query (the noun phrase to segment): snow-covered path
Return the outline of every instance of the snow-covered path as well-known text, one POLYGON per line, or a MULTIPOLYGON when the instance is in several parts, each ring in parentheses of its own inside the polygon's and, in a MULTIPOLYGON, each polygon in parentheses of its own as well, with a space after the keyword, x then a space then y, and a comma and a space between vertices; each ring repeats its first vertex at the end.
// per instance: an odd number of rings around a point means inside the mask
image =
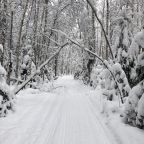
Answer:
POLYGON ((6 118, 0 119, 0 144, 97 144, 112 144, 112 142, 107 134, 106 130, 93 112, 93 110, 88 96, 89 94, 89 89, 83 85, 82 85, 77 81, 73 80, 73 78, 69 76, 58 79, 56 85, 63 86, 57 90, 53 93, 41 93, 31 94, 25 95, 21 94, 18 99, 18 107, 16 113, 10 115, 6 118))

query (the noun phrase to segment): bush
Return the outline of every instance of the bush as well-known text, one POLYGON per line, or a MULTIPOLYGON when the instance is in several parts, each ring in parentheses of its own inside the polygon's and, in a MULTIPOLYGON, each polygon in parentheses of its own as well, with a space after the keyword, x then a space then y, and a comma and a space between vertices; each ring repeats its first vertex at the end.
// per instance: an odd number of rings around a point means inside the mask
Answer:
POLYGON ((10 93, 10 87, 6 84, 5 75, 6 77, 6 72, 4 68, 0 65, 0 117, 5 117, 8 113, 9 110, 14 110, 14 95, 11 91, 10 93))
POLYGON ((141 83, 134 87, 132 89, 130 92, 125 105, 124 115, 124 119, 125 123, 128 123, 134 125, 134 126, 143 127, 144 125, 143 120, 144 122, 144 110, 143 112, 144 104, 144 84, 142 81, 141 83))

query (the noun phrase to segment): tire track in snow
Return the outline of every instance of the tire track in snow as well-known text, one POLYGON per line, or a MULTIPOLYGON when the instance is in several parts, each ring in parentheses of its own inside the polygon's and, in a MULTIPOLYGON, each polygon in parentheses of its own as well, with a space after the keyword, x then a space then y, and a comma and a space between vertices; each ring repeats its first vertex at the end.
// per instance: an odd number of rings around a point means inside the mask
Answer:
MULTIPOLYGON (((54 99, 52 104, 48 106, 50 107, 49 108, 47 112, 46 111, 46 115, 43 118, 41 122, 41 124, 39 124, 36 130, 35 137, 34 135, 33 141, 31 141, 28 143, 25 144, 35 144, 39 143, 38 144, 42 142, 42 140, 44 144, 47 143, 47 139, 52 136, 56 128, 59 121, 58 118, 59 120, 59 112, 61 108, 62 104, 63 103, 59 103, 57 99, 57 97, 54 98, 56 99, 54 99)), ((45 109, 47 109, 48 108, 46 105, 45 109)), ((30 138, 31 140, 31 137, 30 138)))
MULTIPOLYGON (((38 111, 36 111, 38 110, 34 111, 34 107, 30 107, 32 108, 27 109, 22 112, 18 112, 20 116, 20 118, 18 119, 16 118, 13 125, 13 122, 12 125, 11 123, 12 127, 11 129, 7 129, 3 134, 2 136, 1 134, 0 140, 2 140, 2 143, 5 144, 9 144, 9 141, 11 141, 11 143, 17 144, 17 143, 19 144, 18 139, 19 141, 19 136, 20 138, 22 137, 18 135, 22 134, 21 135, 25 134, 25 130, 24 132, 22 127, 23 125, 23 124, 26 120, 27 117, 31 117, 32 114, 30 113, 33 111, 36 113, 33 113, 34 116, 38 111), (17 135, 17 137, 16 139, 14 135, 17 135)), ((40 103, 43 104, 44 104, 44 103, 43 99, 40 103)), ((10 116, 15 118, 15 114, 13 115, 10 116)))
POLYGON ((112 131, 112 129, 109 125, 105 125, 104 122, 103 124, 99 117, 97 113, 99 112, 97 112, 98 106, 96 110, 95 106, 97 105, 94 105, 93 101, 89 98, 91 97, 86 98, 88 99, 89 107, 91 111, 98 121, 101 126, 105 132, 105 133, 110 140, 111 142, 114 141, 116 142, 113 142, 115 144, 115 143, 120 144, 122 144, 122 142, 118 135, 116 133, 115 134, 113 129, 112 131))
POLYGON ((40 119, 38 119, 35 121, 34 122, 33 126, 29 128, 31 129, 28 131, 27 138, 24 138, 28 140, 24 143, 27 144, 31 144, 36 143, 36 139, 41 135, 41 133, 45 126, 45 123, 53 116, 51 115, 55 112, 56 106, 55 108, 56 104, 56 101, 54 101, 50 103, 48 102, 46 102, 44 106, 43 104, 43 107, 40 111, 40 112, 37 117, 39 118, 40 116, 40 119), (49 104, 49 108, 48 106, 49 104))
MULTIPOLYGON (((31 101, 35 101, 39 104, 37 110, 33 104, 32 109, 28 108, 33 112, 28 111, 21 114, 20 118, 22 121, 17 122, 26 122, 26 129, 22 125, 17 123, 18 128, 13 131, 9 132, 7 136, 11 137, 6 140, 2 144, 17 144, 97 144, 112 144, 113 139, 109 138, 108 132, 109 132, 103 124, 98 116, 97 111, 90 100, 89 94, 89 87, 82 85, 77 81, 70 79, 65 78, 58 80, 58 85, 64 85, 64 89, 56 90, 56 93, 48 98, 44 99, 45 101, 38 101, 37 97, 32 97, 31 101), (25 129, 19 135, 18 132, 20 132, 20 128, 25 129)), ((25 104, 29 104, 29 100, 27 97, 25 104)))
POLYGON ((45 130, 43 132, 42 136, 40 135, 43 140, 39 139, 33 144, 40 144, 38 143, 47 144, 51 144, 51 140, 52 141, 55 134, 57 130, 59 123, 61 115, 60 111, 62 106, 62 103, 58 108, 57 106, 57 111, 54 112, 50 120, 46 125, 45 123, 45 130))

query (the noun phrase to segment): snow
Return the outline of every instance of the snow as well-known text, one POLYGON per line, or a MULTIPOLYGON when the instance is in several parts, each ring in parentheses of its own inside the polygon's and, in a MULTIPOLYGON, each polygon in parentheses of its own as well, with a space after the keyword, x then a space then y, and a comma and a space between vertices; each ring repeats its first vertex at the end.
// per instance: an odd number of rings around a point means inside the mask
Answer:
POLYGON ((138 103, 138 111, 137 109, 138 113, 138 117, 144 116, 144 93, 138 103))
POLYGON ((99 87, 95 90, 91 91, 90 98, 91 103, 92 103, 95 108, 94 109, 95 113, 101 122, 102 123, 106 125, 108 129, 110 134, 113 135, 113 140, 115 140, 114 144, 143 144, 144 140, 144 134, 143 130, 141 130, 135 127, 129 126, 131 125, 124 124, 120 116, 123 112, 124 108, 124 105, 122 105, 119 107, 118 101, 107 101, 102 95, 102 91, 100 87, 99 87))
MULTIPOLYGON (((37 89, 31 89, 31 88, 21 91, 17 97, 17 108, 16 112, 8 115, 8 117, 0 119, 0 143, 5 144, 97 144, 143 144, 144 139, 143 135, 143 131, 133 127, 123 124, 120 119, 119 114, 121 112, 121 108, 118 107, 118 102, 116 101, 111 102, 105 100, 99 87, 95 91, 94 89, 84 85, 79 81, 75 81, 72 76, 64 76, 55 81, 53 86, 58 88, 49 91, 51 92, 44 91, 44 92, 37 89)), ((44 86, 46 89, 46 84, 44 86)))
POLYGON ((0 63, 0 75, 2 75, 6 76, 6 71, 1 65, 0 63))
POLYGON ((143 30, 139 32, 138 32, 135 36, 129 49, 129 52, 130 56, 134 56, 133 57, 138 55, 139 53, 139 48, 140 46, 143 50, 144 48, 144 30, 143 30))
POLYGON ((135 36, 135 40, 143 49, 144 47, 144 30, 140 31, 142 32, 137 33, 137 35, 135 36))
POLYGON ((3 54, 3 46, 4 45, 0 44, 0 50, 3 54))
POLYGON ((23 62, 25 63, 25 64, 29 62, 31 58, 30 57, 29 55, 25 55, 24 58, 23 62))
POLYGON ((129 96, 126 103, 125 109, 125 113, 129 113, 131 111, 136 111, 138 104, 138 102, 141 97, 143 93, 143 87, 142 89, 143 85, 138 85, 134 87, 133 87, 129 94, 129 96))
POLYGON ((136 65, 140 66, 144 66, 144 53, 142 53, 138 55, 138 64, 136 65))

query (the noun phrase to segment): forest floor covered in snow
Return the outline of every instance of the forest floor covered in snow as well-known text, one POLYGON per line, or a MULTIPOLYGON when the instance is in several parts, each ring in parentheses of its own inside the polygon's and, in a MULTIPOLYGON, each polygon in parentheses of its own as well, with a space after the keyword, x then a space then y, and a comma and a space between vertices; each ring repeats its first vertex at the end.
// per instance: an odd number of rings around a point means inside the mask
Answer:
POLYGON ((111 102, 105 101, 102 97, 101 91, 98 87, 95 91, 94 89, 84 85, 79 81, 74 80, 72 76, 65 76, 60 78, 54 82, 52 90, 47 90, 47 83, 41 90, 31 89, 29 88, 22 91, 17 95, 17 107, 15 112, 10 114, 4 118, 0 118, 0 144, 97 144, 144 144, 144 131, 139 129, 122 123, 120 116, 121 110, 117 101, 111 102))

